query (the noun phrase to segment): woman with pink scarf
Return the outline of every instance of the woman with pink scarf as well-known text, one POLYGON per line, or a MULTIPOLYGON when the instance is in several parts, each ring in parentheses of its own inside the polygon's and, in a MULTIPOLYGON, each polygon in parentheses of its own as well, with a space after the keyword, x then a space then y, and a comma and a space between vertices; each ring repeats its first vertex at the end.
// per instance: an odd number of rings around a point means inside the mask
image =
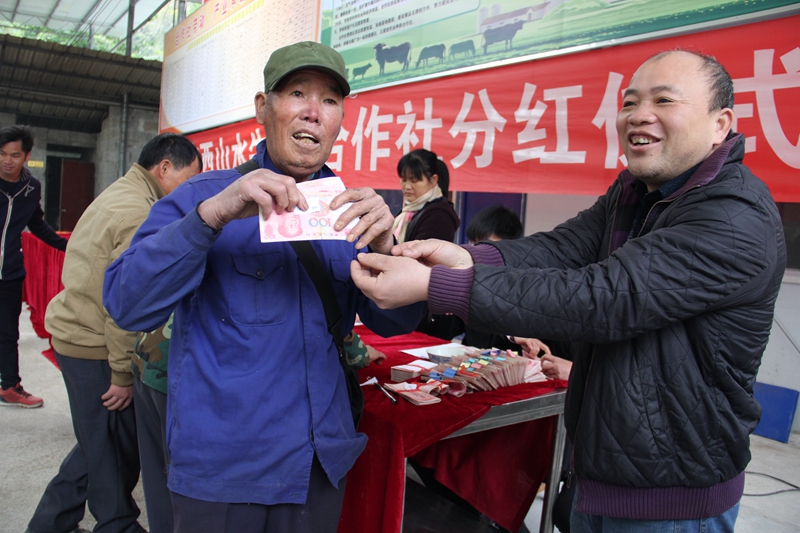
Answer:
MULTIPOLYGON (((437 157, 435 153, 424 149, 417 149, 403 156, 398 163, 397 170, 404 199, 402 210, 395 218, 393 232, 399 243, 433 238, 453 242, 460 223, 459 218, 446 196, 449 179, 449 174, 446 164, 437 157)), ((464 323, 458 318, 451 315, 427 315, 418 326, 417 330, 442 339, 450 340, 464 331, 464 323)))

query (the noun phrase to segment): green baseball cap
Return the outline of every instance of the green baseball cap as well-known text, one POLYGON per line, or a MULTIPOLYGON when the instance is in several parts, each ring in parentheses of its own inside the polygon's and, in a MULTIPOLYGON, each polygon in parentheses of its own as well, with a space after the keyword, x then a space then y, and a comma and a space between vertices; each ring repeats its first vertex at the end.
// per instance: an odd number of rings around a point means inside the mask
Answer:
POLYGON ((347 96, 350 92, 350 87, 347 78, 344 60, 338 51, 326 45, 311 41, 305 41, 292 44, 278 49, 272 52, 264 68, 265 92, 272 91, 285 76, 299 69, 312 69, 321 70, 331 75, 338 83, 342 91, 342 96, 347 96))

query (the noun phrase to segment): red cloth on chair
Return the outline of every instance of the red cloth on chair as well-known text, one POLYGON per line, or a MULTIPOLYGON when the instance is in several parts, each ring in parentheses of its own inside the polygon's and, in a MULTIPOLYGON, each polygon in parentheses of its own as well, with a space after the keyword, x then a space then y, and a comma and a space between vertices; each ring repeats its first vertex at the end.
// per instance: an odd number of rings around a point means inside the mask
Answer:
MULTIPOLYGON (((519 528, 541 483, 545 477, 550 463, 551 435, 554 417, 442 441, 447 436, 481 417, 493 406, 540 395, 567 386, 564 381, 549 381, 504 388, 497 391, 472 393, 457 399, 445 394, 441 403, 427 406, 416 406, 402 399, 395 406, 376 387, 365 387, 366 408, 359 430, 369 435, 368 445, 349 474, 339 533, 401 533, 405 457, 415 456, 424 465, 435 469, 437 479, 501 525, 515 531, 519 528)), ((388 359, 380 366, 372 365, 360 371, 361 383, 373 375, 382 383, 390 380, 390 366, 409 362, 414 359, 398 350, 443 344, 441 340, 419 333, 384 339, 360 326, 355 329, 365 343, 385 353, 388 359)))

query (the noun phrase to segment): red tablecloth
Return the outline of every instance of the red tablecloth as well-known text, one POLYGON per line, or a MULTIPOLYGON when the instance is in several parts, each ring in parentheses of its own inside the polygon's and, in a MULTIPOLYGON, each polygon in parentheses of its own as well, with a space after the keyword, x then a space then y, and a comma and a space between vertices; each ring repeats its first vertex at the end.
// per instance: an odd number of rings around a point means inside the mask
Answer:
MULTIPOLYGON (((473 393, 460 398, 444 396, 441 403, 418 407, 402 399, 394 405, 375 387, 365 387, 366 408, 359 430, 369 435, 368 445, 348 475, 346 495, 338 533, 400 533, 403 509, 404 459, 413 456, 423 465, 435 469, 436 478, 500 525, 512 531, 518 530, 549 468, 554 417, 547 418, 446 440, 442 439, 481 417, 493 406, 537 396, 567 386, 562 380, 506 387, 497 391, 473 393)), ((408 362, 414 359, 398 350, 441 344, 441 340, 418 333, 384 339, 361 327, 356 327, 364 342, 387 354, 387 360, 380 366, 372 365, 360 372, 361 382, 374 375, 382 383, 389 380, 391 366, 408 362)))
MULTIPOLYGON (((44 328, 44 317, 47 305, 54 296, 64 288, 61 282, 61 275, 65 253, 46 244, 28 231, 22 233, 22 246, 26 276, 23 286, 23 301, 27 302, 30 309, 30 317, 34 330, 39 337, 49 339, 50 335, 44 328)), ((48 358, 55 363, 55 358, 45 353, 48 358)), ((59 233, 69 239, 69 233, 59 233)))

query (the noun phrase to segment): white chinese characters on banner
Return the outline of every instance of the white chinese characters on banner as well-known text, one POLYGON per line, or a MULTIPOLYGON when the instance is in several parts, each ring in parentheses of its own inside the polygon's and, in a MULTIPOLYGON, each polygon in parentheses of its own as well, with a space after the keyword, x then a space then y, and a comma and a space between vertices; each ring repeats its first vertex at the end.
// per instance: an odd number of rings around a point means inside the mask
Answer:
MULTIPOLYGON (((779 159, 792 168, 800 169, 800 137, 795 145, 786 137, 778 115, 774 92, 779 89, 800 88, 800 46, 779 57, 786 73, 782 74, 773 74, 773 65, 774 49, 755 50, 754 57, 753 78, 734 79, 734 89, 736 93, 755 92, 756 104, 764 137, 779 159)), ((737 108, 744 113, 740 118, 751 118, 753 114, 752 106, 744 106, 737 108)), ((748 145, 749 151, 756 151, 755 137, 750 137, 748 145)))
MULTIPOLYGON (((625 46, 616 50, 601 50, 494 68, 487 74, 478 72, 361 92, 345 100, 345 119, 327 164, 352 187, 397 188, 396 163, 405 154, 417 148, 431 149, 452 168, 451 190, 577 194, 602 194, 626 163, 616 131, 616 120, 623 92, 640 63, 661 50, 681 46, 680 37, 625 46)), ((799 15, 752 25, 747 50, 735 49, 724 37, 743 30, 724 29, 692 35, 692 42, 716 55, 733 76, 736 98, 734 131, 745 134, 746 164, 769 185, 777 201, 800 201, 800 190, 795 171, 800 168, 800 49, 782 30, 800 21, 799 15)), ((253 119, 189 136, 202 151, 205 170, 229 168, 252 156, 264 130, 253 119)))
MULTIPOLYGON (((352 135, 343 128, 336 142, 330 164, 336 170, 342 170, 343 144, 349 140, 355 151, 351 155, 355 171, 362 171, 364 144, 368 138, 369 172, 376 172, 380 159, 392 158, 391 143, 404 154, 419 147, 432 149, 434 130, 445 128, 446 117, 435 115, 437 98, 425 97, 422 102, 423 118, 418 120, 414 100, 404 101, 402 114, 382 113, 381 106, 359 107, 355 130, 352 135), (386 126, 391 124, 401 126, 394 139, 386 126)), ((537 159, 542 163, 583 164, 586 160, 586 151, 569 149, 569 113, 568 100, 584 98, 582 85, 547 88, 542 91, 542 99, 533 103, 537 86, 525 81, 518 108, 513 113, 513 122, 519 125, 515 132, 517 149, 512 151, 514 163, 537 159), (546 113, 554 113, 556 148, 548 152, 543 144, 549 137, 547 129, 538 125, 546 113), (552 107, 544 101, 556 103, 552 107)), ((774 94, 777 89, 800 88, 800 46, 780 57, 787 73, 774 74, 772 70, 773 49, 754 51, 754 77, 734 79, 735 93, 753 92, 764 137, 770 147, 785 164, 793 168, 800 168, 800 139, 795 143, 786 137, 778 115, 774 94)), ((484 168, 492 165, 496 136, 506 129, 507 119, 493 106, 488 89, 480 89, 478 95, 481 109, 485 118, 481 120, 467 119, 473 110, 475 95, 470 92, 463 92, 461 108, 447 130, 454 139, 463 136, 460 153, 448 161, 454 168, 459 168, 480 148, 478 141, 483 140, 481 153, 474 156, 476 168, 484 168)), ((264 137, 260 126, 247 131, 238 131, 227 145, 222 137, 199 144, 205 171, 232 168, 255 155, 256 146, 264 137)), ((603 133, 605 148, 604 167, 610 169, 617 168, 621 156, 615 123, 624 76, 614 71, 607 73, 606 88, 591 124, 603 133)), ((737 121, 754 117, 753 103, 742 103, 735 106, 737 121)), ((755 136, 747 136, 747 152, 753 152, 757 148, 755 136)))

